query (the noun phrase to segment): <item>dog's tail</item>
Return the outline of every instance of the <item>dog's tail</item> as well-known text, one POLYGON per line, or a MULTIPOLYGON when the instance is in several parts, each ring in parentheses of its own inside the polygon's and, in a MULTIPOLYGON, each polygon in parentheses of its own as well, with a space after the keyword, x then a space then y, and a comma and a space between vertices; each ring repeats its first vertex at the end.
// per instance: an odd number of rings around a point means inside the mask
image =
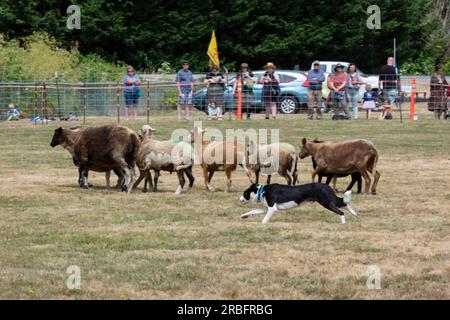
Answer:
POLYGON ((351 196, 352 192, 350 189, 348 192, 347 190, 344 194, 343 201, 345 205, 349 204, 351 200, 351 196))

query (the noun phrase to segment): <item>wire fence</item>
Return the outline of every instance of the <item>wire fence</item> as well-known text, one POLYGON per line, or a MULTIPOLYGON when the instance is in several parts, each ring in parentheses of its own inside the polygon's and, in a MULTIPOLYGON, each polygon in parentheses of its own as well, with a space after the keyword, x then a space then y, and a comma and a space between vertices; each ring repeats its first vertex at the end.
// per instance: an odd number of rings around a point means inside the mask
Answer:
MULTIPOLYGON (((8 115, 8 104, 13 104, 21 113, 21 117, 42 121, 46 119, 66 119, 95 116, 117 117, 119 122, 125 106, 124 90, 128 88, 119 82, 93 83, 60 83, 56 81, 50 82, 0 82, 0 95, 1 117, 4 121, 8 115)), ((277 112, 289 114, 308 110, 308 88, 305 84, 306 74, 301 72, 287 71, 279 71, 280 83, 276 97, 269 96, 262 79, 263 72, 255 73, 255 80, 250 93, 243 88, 243 83, 236 80, 235 76, 228 76, 215 95, 211 99, 211 89, 205 84, 203 75, 196 75, 192 100, 193 108, 207 113, 211 113, 210 105, 213 100, 220 108, 219 114, 228 113, 239 118, 246 114, 261 112, 272 113, 272 109, 267 111, 268 103, 275 102, 277 112)), ((176 110, 179 99, 178 90, 175 80, 175 75, 166 75, 164 81, 145 77, 140 86, 140 94, 137 100, 139 113, 148 117, 155 112, 176 110)), ((425 77, 414 77, 402 76, 398 89, 395 109, 410 110, 413 95, 414 102, 425 101, 436 98, 437 90, 430 91, 430 79, 425 77)), ((322 103, 319 107, 324 111, 331 105, 327 99, 329 91, 325 82, 323 88, 322 103)), ((437 98, 447 103, 447 86, 441 83, 442 91, 437 98)), ((363 84, 358 93, 358 105, 360 109, 364 91, 363 84)), ((380 96, 377 100, 377 109, 382 105, 384 100, 380 96)), ((344 104, 348 105, 350 101, 346 100, 344 104)))

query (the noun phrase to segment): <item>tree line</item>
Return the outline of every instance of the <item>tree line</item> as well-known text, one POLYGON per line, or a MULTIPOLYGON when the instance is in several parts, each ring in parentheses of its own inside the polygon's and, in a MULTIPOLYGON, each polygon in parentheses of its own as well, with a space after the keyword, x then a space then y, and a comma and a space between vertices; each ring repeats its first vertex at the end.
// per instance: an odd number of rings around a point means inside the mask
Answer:
POLYGON ((449 50, 450 46, 448 24, 449 0, 378 0, 377 4, 381 11, 381 29, 368 29, 367 24, 367 8, 374 3, 370 0, 337 0, 333 1, 317 0, 226 0, 222 1, 202 0, 181 1, 165 0, 136 0, 132 1, 82 0, 76 2, 51 0, 42 1, 34 0, 27 1, 3 0, 0 5, 0 33, 4 35, 3 42, 15 40, 18 47, 24 46, 27 38, 37 32, 47 35, 55 41, 55 46, 68 52, 76 50, 79 54, 118 65, 129 64, 142 71, 155 72, 163 62, 168 62, 175 70, 183 60, 191 60, 193 71, 205 71, 208 67, 207 48, 213 29, 217 36, 221 63, 232 70, 242 62, 249 62, 254 69, 260 69, 268 60, 280 67, 290 69, 297 65, 306 70, 314 59, 353 61, 368 73, 377 73, 388 57, 393 54, 393 38, 397 38, 397 62, 409 72, 429 73, 436 62, 445 65, 446 71, 450 73, 449 50), (81 29, 70 30, 66 27, 67 7, 72 4, 79 5, 81 12, 81 29))

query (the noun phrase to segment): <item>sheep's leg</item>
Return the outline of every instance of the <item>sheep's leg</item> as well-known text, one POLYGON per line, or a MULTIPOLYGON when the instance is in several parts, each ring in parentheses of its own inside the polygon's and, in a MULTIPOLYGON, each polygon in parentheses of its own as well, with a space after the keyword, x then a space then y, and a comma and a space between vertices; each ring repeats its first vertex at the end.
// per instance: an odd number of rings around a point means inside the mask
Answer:
POLYGON ((297 185, 296 184, 298 180, 298 174, 296 169, 293 174, 293 185, 297 185))
POLYGON ((376 194, 376 189, 379 179, 381 175, 379 171, 377 170, 375 170, 374 181, 373 186, 372 184, 372 188, 371 190, 372 194, 376 194))
POLYGON ((84 187, 83 186, 83 167, 81 166, 79 166, 78 170, 79 174, 78 183, 80 188, 84 187))
POLYGON ((226 193, 230 192, 232 180, 231 182, 231 170, 227 170, 225 171, 226 177, 226 182, 225 193, 226 193))
POLYGON ((333 178, 332 182, 333 180, 333 188, 336 192, 337 190, 336 185, 337 179, 337 175, 333 175, 332 180, 333 178))
POLYGON ((155 174, 154 180, 153 191, 153 192, 157 192, 157 185, 160 174, 160 171, 158 170, 154 170, 155 174))
POLYGON ((259 180, 260 170, 256 170, 255 173, 255 184, 258 184, 259 182, 259 180))
POLYGON ((214 189, 210 184, 210 178, 211 180, 214 173, 215 172, 210 172, 208 176, 208 169, 206 165, 203 165, 202 168, 203 173, 204 177, 204 183, 206 187, 206 189, 212 192, 214 191, 214 189))
POLYGON ((292 184, 292 180, 293 180, 291 176, 288 172, 285 172, 284 177, 286 179, 287 183, 287 185, 291 185, 292 184))
POLYGON ((118 176, 118 180, 117 183, 116 188, 121 188, 124 182, 124 177, 123 173, 120 169, 114 168, 113 169, 114 173, 118 176))
POLYGON ((106 183, 108 190, 110 187, 110 182, 111 170, 109 170, 105 172, 106 183))
POLYGON ((184 172, 188 178, 189 182, 189 190, 192 190, 195 179, 192 173, 192 167, 189 167, 185 169, 184 172))
MULTIPOLYGON (((133 188, 137 188, 138 186, 145 177, 146 173, 143 170, 139 169, 139 171, 140 173, 138 178, 134 184, 133 188)), ((143 187, 146 188, 146 186, 143 187)))
POLYGON ((371 181, 371 179, 366 169, 364 168, 359 168, 360 172, 365 181, 365 193, 368 194, 369 192, 371 181))
POLYGON ((271 181, 271 175, 268 175, 266 185, 270 185, 271 181))
POLYGON ((89 188, 88 178, 88 174, 89 170, 88 167, 84 166, 83 165, 82 176, 82 188, 87 189, 89 188))
POLYGON ((312 182, 316 181, 315 180, 316 175, 320 174, 321 171, 317 168, 316 168, 312 174, 312 182))
POLYGON ((177 173, 178 178, 179 182, 179 184, 175 192, 176 195, 181 194, 185 184, 185 180, 183 170, 178 170, 177 173))

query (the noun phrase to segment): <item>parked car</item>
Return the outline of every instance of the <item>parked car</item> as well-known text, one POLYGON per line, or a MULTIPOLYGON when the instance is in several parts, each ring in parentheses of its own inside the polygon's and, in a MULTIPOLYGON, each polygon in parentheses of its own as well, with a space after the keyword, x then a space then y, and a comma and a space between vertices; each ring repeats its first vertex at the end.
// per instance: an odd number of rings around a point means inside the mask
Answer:
MULTIPOLYGON (((281 80, 280 87, 280 98, 278 104, 278 108, 281 113, 288 114, 298 113, 298 111, 307 109, 307 88, 302 85, 306 81, 306 77, 304 73, 297 71, 293 71, 277 70, 281 80)), ((227 82, 224 94, 225 109, 224 112, 232 110, 236 110, 236 97, 233 96, 233 88, 235 80, 235 76, 227 82)), ((201 111, 207 112, 206 97, 207 89, 206 87, 196 91, 193 96, 193 103, 194 107, 201 111)), ((254 100, 253 105, 257 113, 263 111, 264 107, 262 101, 262 89, 263 85, 259 83, 255 83, 253 87, 253 96, 254 100)), ((265 71, 253 71, 254 75, 259 79, 263 76, 265 71)))

